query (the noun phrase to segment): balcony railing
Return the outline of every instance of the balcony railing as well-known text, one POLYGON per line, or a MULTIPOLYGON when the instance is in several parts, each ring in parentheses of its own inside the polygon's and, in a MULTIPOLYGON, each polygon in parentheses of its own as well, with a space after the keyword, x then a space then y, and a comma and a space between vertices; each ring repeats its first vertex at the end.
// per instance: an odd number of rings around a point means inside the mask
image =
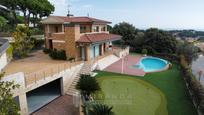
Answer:
POLYGON ((48 38, 61 39, 65 37, 65 33, 63 32, 60 32, 56 33, 46 33, 46 37, 48 38))
POLYGON ((47 77, 51 77, 55 75, 55 74, 59 74, 61 72, 65 71, 66 69, 70 69, 75 66, 80 64, 84 62, 80 61, 77 61, 77 62, 70 63, 70 62, 65 63, 57 65, 56 67, 56 65, 52 67, 47 68, 43 70, 39 71, 33 73, 25 74, 25 82, 26 86, 30 85, 34 83, 36 83, 41 80, 45 80, 47 77))

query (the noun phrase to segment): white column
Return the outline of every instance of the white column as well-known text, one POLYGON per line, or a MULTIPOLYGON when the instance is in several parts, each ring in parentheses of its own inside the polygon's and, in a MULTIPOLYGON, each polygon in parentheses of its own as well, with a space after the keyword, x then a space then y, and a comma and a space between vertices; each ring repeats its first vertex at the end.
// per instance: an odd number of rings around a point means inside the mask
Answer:
MULTIPOLYGON (((61 95, 65 95, 66 91, 65 93, 66 88, 65 83, 65 79, 64 75, 61 79, 60 77, 60 85, 61 91, 61 95)), ((67 77, 67 76, 66 75, 66 77, 67 77)))

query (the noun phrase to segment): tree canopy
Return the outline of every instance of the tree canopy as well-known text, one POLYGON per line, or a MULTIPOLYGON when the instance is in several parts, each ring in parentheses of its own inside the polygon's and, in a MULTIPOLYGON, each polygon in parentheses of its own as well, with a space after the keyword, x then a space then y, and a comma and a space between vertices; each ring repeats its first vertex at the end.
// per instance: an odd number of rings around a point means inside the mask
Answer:
POLYGON ((122 40, 126 43, 124 44, 127 44, 129 45, 129 41, 135 39, 137 34, 137 30, 133 25, 126 22, 121 22, 123 23, 116 24, 112 29, 112 33, 121 35, 122 36, 122 40))
POLYGON ((17 55, 18 56, 21 58, 26 57, 33 47, 33 42, 31 38, 30 40, 30 35, 28 27, 20 25, 19 24, 16 28, 15 32, 13 33, 14 41, 14 45, 13 43, 14 49, 14 51, 17 55))
POLYGON ((0 16, 0 28, 2 28, 6 25, 6 21, 7 21, 4 17, 0 16))
POLYGON ((172 35, 167 32, 154 28, 149 28, 151 29, 146 30, 144 35, 144 39, 145 45, 149 46, 155 50, 156 52, 163 53, 175 53, 176 49, 177 41, 172 35))
MULTIPOLYGON (((45 16, 49 16, 55 9, 53 5, 47 0, 1 0, 0 3, 0 5, 2 5, 6 7, 7 7, 7 8, 13 15, 14 21, 17 18, 16 13, 16 11, 21 11, 23 14, 24 19, 24 23, 27 25, 29 25, 31 13, 36 20, 38 19, 36 18, 41 18, 45 16)), ((14 22, 15 24, 18 22, 14 22)))
POLYGON ((123 23, 116 24, 113 28, 111 32, 115 34, 117 34, 121 35, 123 40, 125 44, 130 45, 131 49, 132 49, 141 53, 142 49, 147 49, 148 51, 148 53, 175 53, 176 49, 177 41, 171 34, 165 31, 157 29, 158 28, 151 28, 144 31, 140 31, 131 24, 125 22, 121 22, 123 23))
POLYGON ((186 61, 187 61, 188 64, 191 64, 194 59, 195 61, 198 57, 198 55, 199 49, 191 43, 185 42, 184 43, 180 42, 177 47, 177 49, 176 53, 179 55, 183 55, 184 56, 186 61))

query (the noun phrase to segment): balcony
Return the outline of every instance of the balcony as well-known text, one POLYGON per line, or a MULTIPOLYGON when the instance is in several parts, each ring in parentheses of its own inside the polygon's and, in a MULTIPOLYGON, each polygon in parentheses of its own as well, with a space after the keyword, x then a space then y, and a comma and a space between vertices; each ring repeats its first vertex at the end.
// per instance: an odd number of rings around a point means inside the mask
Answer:
POLYGON ((46 33, 46 37, 50 39, 63 40, 64 40, 65 36, 65 33, 63 32, 59 32, 57 33, 46 33))

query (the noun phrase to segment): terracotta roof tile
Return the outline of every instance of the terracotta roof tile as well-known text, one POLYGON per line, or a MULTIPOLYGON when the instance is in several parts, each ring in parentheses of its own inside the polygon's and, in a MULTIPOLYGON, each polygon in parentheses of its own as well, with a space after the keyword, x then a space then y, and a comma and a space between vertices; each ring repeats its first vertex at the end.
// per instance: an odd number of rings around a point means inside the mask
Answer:
MULTIPOLYGON (((76 23, 85 22, 89 22, 92 23, 90 22, 101 23, 112 23, 108 21, 107 21, 94 18, 88 17, 72 17, 58 16, 50 16, 46 19, 50 19, 61 20, 64 22, 72 22, 76 23)), ((45 21, 47 20, 45 19, 44 19, 45 21)))
POLYGON ((79 40, 76 41, 78 42, 87 43, 91 43, 103 41, 108 41, 108 40, 112 41, 121 39, 121 36, 119 35, 104 33, 96 33, 92 34, 85 34, 81 36, 79 40))

